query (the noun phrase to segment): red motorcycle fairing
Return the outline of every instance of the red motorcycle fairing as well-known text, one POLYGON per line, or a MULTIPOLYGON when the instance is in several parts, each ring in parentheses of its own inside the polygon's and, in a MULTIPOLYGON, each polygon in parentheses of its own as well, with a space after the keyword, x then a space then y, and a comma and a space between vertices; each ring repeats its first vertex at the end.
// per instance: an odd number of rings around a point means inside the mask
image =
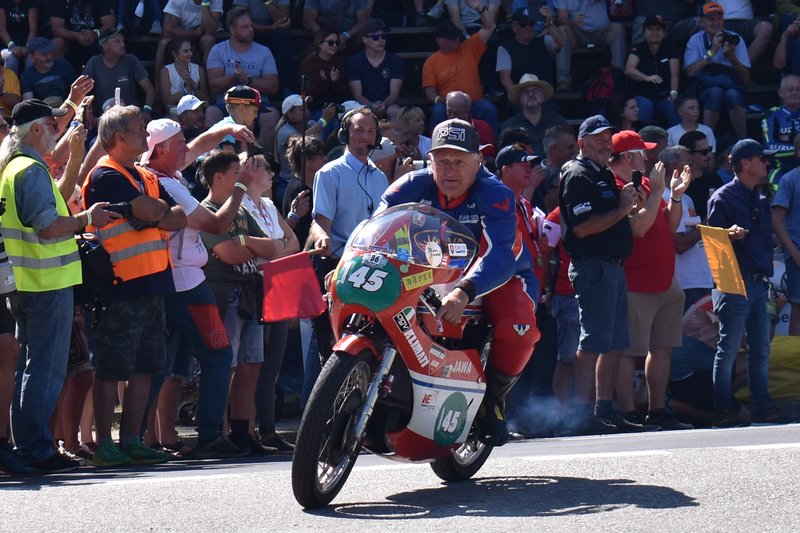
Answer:
POLYGON ((376 359, 380 359, 380 352, 371 339, 361 335, 354 334, 350 335, 347 335, 339 339, 335 344, 332 351, 342 351, 356 357, 362 350, 370 350, 376 359))

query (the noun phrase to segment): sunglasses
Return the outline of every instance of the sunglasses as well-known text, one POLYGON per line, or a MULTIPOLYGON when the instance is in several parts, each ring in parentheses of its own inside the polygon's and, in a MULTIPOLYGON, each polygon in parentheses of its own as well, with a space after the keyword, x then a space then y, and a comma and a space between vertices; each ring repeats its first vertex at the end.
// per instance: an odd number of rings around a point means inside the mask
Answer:
POLYGON ((382 33, 380 34, 368 35, 367 37, 374 41, 382 40, 386 40, 388 36, 388 34, 386 33, 382 33))
POLYGON ((339 46, 340 42, 338 39, 330 39, 326 40, 323 40, 322 42, 327 44, 330 46, 339 46))
POLYGON ((691 150, 691 153, 696 154, 700 154, 704 156, 709 154, 711 152, 711 148, 704 148, 706 149, 698 150, 691 150))

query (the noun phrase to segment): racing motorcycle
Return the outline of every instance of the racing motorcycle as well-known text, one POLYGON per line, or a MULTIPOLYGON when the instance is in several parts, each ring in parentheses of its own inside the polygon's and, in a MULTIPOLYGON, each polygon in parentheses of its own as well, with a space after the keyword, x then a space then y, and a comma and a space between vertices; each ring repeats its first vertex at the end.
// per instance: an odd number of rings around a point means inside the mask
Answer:
POLYGON ((444 323, 435 318, 440 302, 437 294, 447 294, 477 255, 478 245, 467 228, 455 219, 431 207, 419 204, 404 204, 386 210, 364 223, 352 234, 332 278, 329 299, 330 315, 337 343, 314 386, 300 423, 292 465, 292 488, 296 499, 305 509, 328 505, 343 487, 362 448, 386 458, 407 462, 430 462, 434 473, 446 481, 467 480, 481 468, 493 449, 478 439, 474 421, 486 389, 485 365, 492 331, 482 318, 478 302, 468 306, 459 325, 444 323))

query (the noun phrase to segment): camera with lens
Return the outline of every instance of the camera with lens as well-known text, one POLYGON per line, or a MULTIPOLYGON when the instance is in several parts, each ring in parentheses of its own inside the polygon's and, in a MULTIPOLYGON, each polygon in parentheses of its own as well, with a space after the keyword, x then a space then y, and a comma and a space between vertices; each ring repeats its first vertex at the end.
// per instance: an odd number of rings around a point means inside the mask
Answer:
POLYGON ((329 105, 333 105, 335 110, 337 114, 345 113, 345 109, 344 105, 336 103, 329 103, 324 106, 325 108, 329 105))
POLYGON ((740 36, 732 32, 723 31, 723 43, 727 43, 733 46, 737 46, 740 41, 740 36))

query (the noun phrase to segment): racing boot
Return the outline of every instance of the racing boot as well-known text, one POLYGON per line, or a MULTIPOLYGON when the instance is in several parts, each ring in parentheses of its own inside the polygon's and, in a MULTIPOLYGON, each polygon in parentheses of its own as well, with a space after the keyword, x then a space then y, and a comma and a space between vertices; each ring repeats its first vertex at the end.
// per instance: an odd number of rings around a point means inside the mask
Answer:
POLYGON ((509 435, 505 417, 505 401, 513 386, 520 376, 509 376, 487 367, 487 386, 485 395, 476 417, 478 432, 478 437, 480 441, 493 446, 501 446, 508 442, 509 435))

